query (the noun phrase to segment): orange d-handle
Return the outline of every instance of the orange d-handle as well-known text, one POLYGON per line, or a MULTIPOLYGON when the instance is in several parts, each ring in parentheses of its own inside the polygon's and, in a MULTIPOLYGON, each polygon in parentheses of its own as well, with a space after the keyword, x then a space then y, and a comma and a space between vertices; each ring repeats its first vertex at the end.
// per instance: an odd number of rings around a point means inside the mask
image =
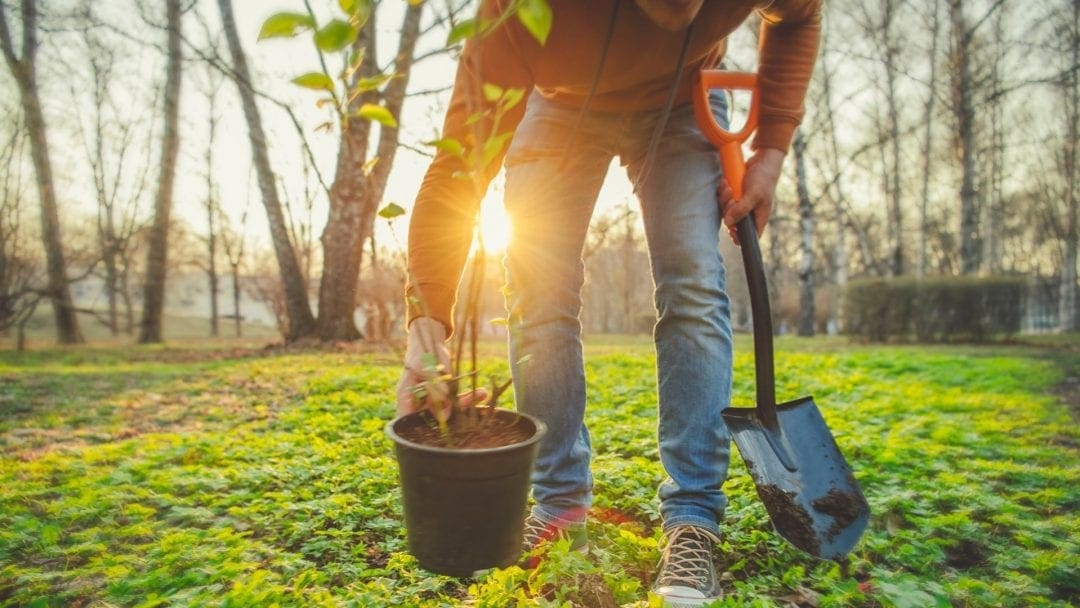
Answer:
POLYGON ((758 113, 757 75, 753 73, 706 69, 700 71, 693 91, 695 115, 698 124, 705 135, 719 150, 724 177, 731 188, 735 199, 742 198, 742 185, 745 172, 745 163, 741 146, 756 129, 758 113), (751 91, 751 101, 745 124, 739 132, 732 132, 721 127, 713 113, 709 101, 709 94, 712 89, 741 90, 751 91))

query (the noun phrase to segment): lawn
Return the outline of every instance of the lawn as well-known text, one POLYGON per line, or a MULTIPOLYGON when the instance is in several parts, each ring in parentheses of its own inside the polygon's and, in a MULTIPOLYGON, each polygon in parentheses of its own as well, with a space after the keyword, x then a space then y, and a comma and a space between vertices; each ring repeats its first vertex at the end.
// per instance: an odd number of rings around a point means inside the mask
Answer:
MULTIPOLYGON (((527 572, 513 566, 464 581, 425 573, 406 551, 394 458, 382 428, 390 418, 399 358, 394 352, 185 347, 52 349, 0 355, 0 606, 585 606, 651 606, 647 591, 660 553, 655 489, 662 477, 655 446, 655 386, 650 345, 644 340, 597 341, 588 344, 589 421, 595 449, 596 504, 591 516, 592 553, 585 557, 558 545, 541 567, 527 572)), ((1037 347, 865 347, 839 341, 786 339, 777 346, 778 399, 813 395, 865 490, 874 514, 869 529, 847 564, 817 561, 786 545, 773 532, 741 460, 735 455, 726 489, 731 501, 717 558, 731 594, 718 606, 1080 606, 1080 451, 1075 382, 1080 366, 1075 339, 1037 347), (1060 390, 1071 377, 1074 391, 1060 390)), ((753 396, 752 357, 740 339, 736 364, 736 403, 748 405, 753 396)), ((489 344, 485 372, 507 373, 497 347, 489 344)))

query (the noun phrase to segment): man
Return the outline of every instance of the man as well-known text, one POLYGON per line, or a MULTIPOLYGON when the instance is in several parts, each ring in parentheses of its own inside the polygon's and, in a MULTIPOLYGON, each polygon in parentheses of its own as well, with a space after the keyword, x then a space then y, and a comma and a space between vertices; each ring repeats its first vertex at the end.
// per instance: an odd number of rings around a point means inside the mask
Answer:
MULTIPOLYGON (((752 212, 759 233, 765 227, 784 156, 798 124, 820 37, 820 0, 549 0, 555 18, 548 40, 541 46, 516 19, 501 19, 511 0, 484 0, 479 16, 489 28, 468 42, 461 58, 443 136, 477 151, 490 141, 489 165, 441 150, 425 176, 413 212, 409 236, 409 343, 398 395, 400 414, 420 408, 409 389, 422 379, 423 354, 432 351, 447 366, 450 361, 443 344, 452 330, 454 294, 468 253, 480 197, 501 165, 506 169, 505 206, 513 230, 506 256, 511 365, 518 409, 541 418, 549 428, 540 448, 533 479, 534 507, 526 522, 526 550, 555 535, 568 536, 583 548, 585 516, 591 504, 590 441, 583 419, 586 399, 579 319, 583 273, 581 253, 593 207, 611 159, 618 155, 641 203, 655 289, 660 456, 669 477, 658 488, 666 543, 655 590, 669 606, 698 606, 721 596, 711 556, 726 504, 721 488, 727 473, 730 439, 720 411, 729 404, 732 378, 732 340, 723 266, 717 245, 722 221, 731 232, 739 219, 752 212), (695 72, 722 60, 727 36, 757 9, 762 17, 759 63, 760 116, 741 200, 733 200, 721 177, 717 154, 696 126, 689 96, 695 72), (528 101, 497 111, 500 90, 523 89, 528 101), (497 145, 512 133, 505 159, 497 145)), ((727 121, 724 95, 711 97, 718 120, 727 121)))

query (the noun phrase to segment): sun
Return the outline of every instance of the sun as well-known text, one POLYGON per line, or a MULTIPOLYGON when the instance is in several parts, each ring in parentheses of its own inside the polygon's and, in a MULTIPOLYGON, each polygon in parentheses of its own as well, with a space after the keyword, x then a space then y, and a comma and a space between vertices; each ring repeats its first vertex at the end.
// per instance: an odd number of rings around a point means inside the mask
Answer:
POLYGON ((486 250, 491 253, 504 253, 511 235, 511 227, 500 198, 491 201, 489 196, 484 201, 481 207, 480 220, 480 228, 486 250))

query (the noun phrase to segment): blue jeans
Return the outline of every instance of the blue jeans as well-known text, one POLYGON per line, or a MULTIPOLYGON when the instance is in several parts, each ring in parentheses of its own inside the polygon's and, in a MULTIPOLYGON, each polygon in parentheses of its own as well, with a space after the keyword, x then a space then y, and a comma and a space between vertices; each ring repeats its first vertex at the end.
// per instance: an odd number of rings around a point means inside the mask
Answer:
MULTIPOLYGON (((650 259, 657 319, 654 330, 658 385, 660 459, 668 476, 659 489, 664 529, 690 523, 717 532, 727 502, 721 488, 727 473, 731 438, 720 413, 730 402, 732 375, 730 309, 718 239, 722 220, 716 193, 721 174, 717 152, 697 128, 691 104, 673 107, 650 169, 642 176, 648 145, 660 112, 616 113, 588 112, 581 122, 571 150, 567 147, 580 109, 556 104, 533 92, 506 157, 506 209, 513 231, 506 257, 511 366, 518 409, 541 418, 549 429, 540 446, 533 479, 534 515, 549 524, 564 526, 582 522, 592 502, 591 441, 584 420, 586 389, 579 317, 584 270, 581 254, 596 199, 612 158, 619 156, 640 201, 650 259)), ((722 94, 712 97, 714 113, 726 124, 727 105, 722 94)))

